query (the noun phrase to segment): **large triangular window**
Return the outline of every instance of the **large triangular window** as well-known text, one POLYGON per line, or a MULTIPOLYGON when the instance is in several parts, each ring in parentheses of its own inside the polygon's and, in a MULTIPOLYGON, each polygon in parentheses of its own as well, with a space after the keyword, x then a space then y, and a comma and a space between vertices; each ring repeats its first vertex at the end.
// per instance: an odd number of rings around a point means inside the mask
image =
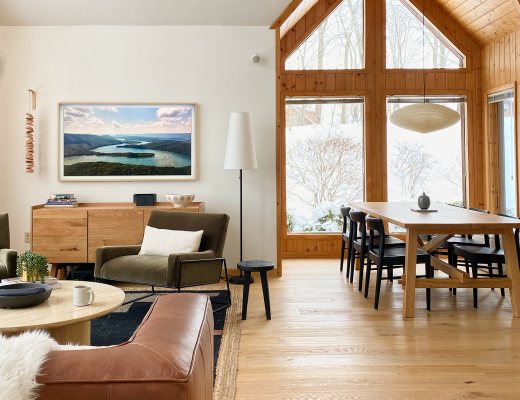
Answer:
POLYGON ((344 0, 317 28, 285 61, 285 70, 316 70, 351 69, 362 69, 364 65, 364 0, 344 0))
POLYGON ((424 18, 424 38, 423 34, 423 15, 407 0, 386 0, 386 66, 390 69, 432 69, 436 68, 455 69, 464 67, 465 60, 463 55, 434 25, 424 18))

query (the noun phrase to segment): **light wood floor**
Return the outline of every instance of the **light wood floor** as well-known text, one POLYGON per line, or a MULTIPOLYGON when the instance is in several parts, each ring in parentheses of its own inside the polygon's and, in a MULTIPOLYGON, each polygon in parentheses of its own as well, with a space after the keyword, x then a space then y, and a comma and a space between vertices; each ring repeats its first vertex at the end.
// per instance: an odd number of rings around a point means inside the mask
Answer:
POLYGON ((391 399, 409 400, 444 399, 520 399, 520 319, 513 319, 508 294, 505 300, 501 298, 499 290, 480 289, 479 310, 472 309, 471 289, 459 290, 457 296, 452 298, 447 289, 432 290, 432 312, 426 312, 424 290, 417 290, 416 319, 404 322, 401 316, 402 290, 400 285, 383 282, 379 312, 373 309, 373 289, 367 301, 357 290, 357 286, 347 283, 336 260, 284 260, 284 277, 269 279, 273 320, 265 320, 260 283, 251 286, 248 318, 242 326, 237 385, 237 400, 305 399, 372 400, 391 399))

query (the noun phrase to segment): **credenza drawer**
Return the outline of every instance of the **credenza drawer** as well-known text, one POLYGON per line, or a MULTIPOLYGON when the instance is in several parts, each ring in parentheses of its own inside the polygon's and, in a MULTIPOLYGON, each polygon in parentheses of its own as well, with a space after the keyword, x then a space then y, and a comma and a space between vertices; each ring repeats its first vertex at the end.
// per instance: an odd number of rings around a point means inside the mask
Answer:
POLYGON ((69 262, 87 262, 87 213, 85 210, 73 209, 37 209, 33 211, 32 224, 32 250, 38 253, 45 255, 50 263, 69 262))

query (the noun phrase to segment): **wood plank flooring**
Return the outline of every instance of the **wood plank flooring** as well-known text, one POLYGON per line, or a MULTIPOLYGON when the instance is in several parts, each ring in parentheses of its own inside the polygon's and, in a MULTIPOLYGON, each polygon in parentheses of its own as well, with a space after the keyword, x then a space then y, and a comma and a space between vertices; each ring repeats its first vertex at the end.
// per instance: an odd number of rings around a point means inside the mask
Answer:
POLYGON ((339 260, 291 260, 284 262, 284 276, 280 278, 270 277, 272 320, 266 321, 259 278, 251 287, 247 321, 243 320, 237 383, 237 400, 305 399, 344 400, 366 400, 398 399, 402 400, 453 399, 520 399, 520 319, 513 319, 508 295, 502 300, 499 290, 479 289, 479 310, 472 309, 471 289, 459 289, 456 297, 451 296, 447 289, 432 290, 432 312, 425 311, 425 290, 417 289, 416 319, 404 322, 401 315, 402 289, 398 283, 383 283, 379 311, 373 309, 373 286, 367 301, 357 290, 357 283, 349 284, 339 270, 339 260))

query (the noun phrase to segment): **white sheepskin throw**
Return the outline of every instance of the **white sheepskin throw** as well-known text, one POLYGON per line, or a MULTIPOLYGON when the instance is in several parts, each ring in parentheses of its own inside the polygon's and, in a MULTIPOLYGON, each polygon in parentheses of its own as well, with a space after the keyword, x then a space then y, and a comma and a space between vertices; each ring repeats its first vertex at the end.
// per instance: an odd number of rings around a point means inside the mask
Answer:
POLYGON ((60 346, 51 338, 47 332, 41 331, 29 331, 16 336, 6 337, 0 334, 0 396, 2 399, 17 400, 32 400, 37 398, 37 389, 39 385, 36 381, 36 378, 49 353, 54 350, 58 350, 60 346))

